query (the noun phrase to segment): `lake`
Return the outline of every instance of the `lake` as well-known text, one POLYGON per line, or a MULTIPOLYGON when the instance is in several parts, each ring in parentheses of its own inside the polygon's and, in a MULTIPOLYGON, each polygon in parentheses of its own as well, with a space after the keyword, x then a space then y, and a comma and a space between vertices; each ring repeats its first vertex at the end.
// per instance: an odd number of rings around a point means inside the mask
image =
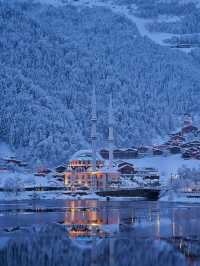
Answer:
MULTIPOLYGON (((24 240, 31 247, 33 228, 38 232, 42 229, 42 233, 38 233, 39 238, 34 238, 35 243, 45 243, 41 239, 41 235, 49 240, 45 245, 54 252, 56 248, 60 245, 56 239, 62 239, 66 245, 74 245, 77 248, 71 248, 71 252, 79 248, 78 254, 87 248, 87 253, 73 265, 113 265, 135 265, 139 264, 137 259, 141 258, 140 265, 179 265, 200 265, 200 205, 196 204, 186 204, 164 203, 131 199, 121 200, 112 199, 109 201, 83 200, 40 200, 32 202, 28 201, 12 202, 8 203, 4 202, 0 203, 0 237, 10 243, 3 246, 4 252, 9 253, 8 247, 20 245, 24 245, 24 240), (92 258, 91 254, 95 254, 96 259, 92 258), (98 264, 104 257, 103 264, 98 264), (71 241, 66 244, 65 239, 71 241), (49 246, 52 240, 53 244, 49 246)), ((1 266, 16 266, 11 262, 2 259, 1 266)), ((63 265, 61 257, 57 254, 56 265, 63 265)), ((48 264, 44 264, 41 259, 41 266, 46 265, 53 265, 54 256, 48 264)), ((20 257, 21 254, 18 249, 13 260, 17 261, 16 256, 20 257)), ((65 265, 70 265, 74 258, 71 253, 73 259, 65 261, 65 265)), ((31 254, 27 252, 23 256, 29 256, 31 261, 31 254)), ((38 256, 44 256, 38 250, 38 256)), ((61 256, 67 256, 65 252, 61 256)), ((31 265, 34 261, 25 265, 31 265)), ((0 263, 1 261, 1 250, 0 252, 0 263)), ((24 265, 20 259, 21 266, 24 265)))

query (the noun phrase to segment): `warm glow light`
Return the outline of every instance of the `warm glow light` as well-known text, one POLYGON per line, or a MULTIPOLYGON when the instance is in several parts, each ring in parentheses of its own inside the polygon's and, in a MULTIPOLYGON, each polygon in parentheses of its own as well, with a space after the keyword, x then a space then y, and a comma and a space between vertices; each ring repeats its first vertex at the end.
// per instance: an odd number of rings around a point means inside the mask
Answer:
POLYGON ((157 219, 157 224, 156 222, 157 226, 157 237, 160 237, 160 214, 158 214, 157 219))
POLYGON ((95 227, 100 225, 96 223, 91 223, 90 225, 95 227))

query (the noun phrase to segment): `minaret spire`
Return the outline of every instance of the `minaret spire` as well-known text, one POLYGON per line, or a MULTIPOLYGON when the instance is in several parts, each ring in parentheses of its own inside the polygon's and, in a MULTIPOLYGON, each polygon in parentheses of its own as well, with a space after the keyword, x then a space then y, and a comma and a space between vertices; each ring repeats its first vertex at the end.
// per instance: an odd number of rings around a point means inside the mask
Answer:
POLYGON ((96 106, 96 94, 95 87, 93 87, 92 104, 92 115, 91 119, 92 125, 91 132, 92 150, 92 169, 93 173, 92 180, 92 187, 94 191, 96 187, 96 178, 94 172, 96 172, 96 141, 97 137, 96 130, 97 119, 96 106))
POLYGON ((109 145, 109 169, 112 170, 113 166, 113 146, 114 140, 113 127, 114 123, 113 116, 113 109, 112 94, 110 94, 109 112, 109 139, 108 137, 109 145))
POLYGON ((92 119, 90 120, 94 121, 97 121, 96 106, 96 92, 95 87, 93 87, 92 102, 92 119))

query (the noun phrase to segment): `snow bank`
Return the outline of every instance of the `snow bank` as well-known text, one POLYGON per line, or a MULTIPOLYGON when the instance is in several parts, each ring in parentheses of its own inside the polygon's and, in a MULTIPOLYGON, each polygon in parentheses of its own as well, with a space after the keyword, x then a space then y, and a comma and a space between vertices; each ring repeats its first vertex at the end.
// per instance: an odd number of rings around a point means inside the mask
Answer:
POLYGON ((200 161, 198 160, 183 160, 180 155, 172 155, 168 156, 158 156, 146 157, 139 159, 131 160, 129 161, 135 165, 133 166, 140 167, 152 167, 157 168, 161 175, 161 182, 166 182, 171 176, 172 175, 176 175, 179 168, 181 168, 183 165, 189 168, 196 168, 200 167, 200 161))
POLYGON ((12 172, 8 170, 9 171, 6 171, 0 172, 0 187, 5 187, 5 186, 9 180, 13 180, 13 184, 16 180, 21 184, 21 186, 25 188, 29 187, 33 187, 52 186, 64 186, 64 180, 62 184, 62 182, 56 181, 54 177, 50 176, 43 177, 39 176, 35 176, 34 174, 28 173, 16 172, 12 172))
POLYGON ((194 197, 187 197, 187 193, 182 193, 173 191, 169 191, 167 192, 162 196, 160 196, 162 197, 158 200, 162 202, 166 202, 183 203, 190 203, 194 204, 195 203, 199 204, 200 202, 200 198, 194 197))

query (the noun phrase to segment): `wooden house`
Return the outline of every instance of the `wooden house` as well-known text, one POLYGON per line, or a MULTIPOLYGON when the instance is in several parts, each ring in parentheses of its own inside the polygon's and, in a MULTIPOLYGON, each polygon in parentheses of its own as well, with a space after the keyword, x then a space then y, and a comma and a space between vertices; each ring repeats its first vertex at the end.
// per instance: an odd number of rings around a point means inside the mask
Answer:
POLYGON ((141 146, 139 147, 138 148, 138 153, 143 154, 148 154, 146 153, 150 152, 150 147, 145 146, 141 146))
POLYGON ((66 171, 66 166, 60 165, 61 166, 57 166, 55 169, 56 172, 58 173, 62 173, 66 171))
MULTIPOLYGON (((132 159, 137 158, 138 154, 138 150, 133 148, 130 148, 126 149, 114 149, 113 154, 113 158, 116 159, 132 159)), ((100 151, 100 155, 101 155, 103 159, 108 160, 109 156, 109 151, 107 149, 103 149, 100 151)))
POLYGON ((192 157, 191 153, 187 151, 183 153, 182 154, 182 158, 185 159, 191 159, 192 157))
POLYGON ((185 142, 185 138, 184 137, 179 135, 174 135, 176 136, 172 136, 170 139, 170 142, 173 143, 177 144, 178 146, 178 144, 183 142, 184 140, 185 142))
POLYGON ((132 148, 128 149, 115 149, 113 152, 114 159, 133 159, 137 157, 138 155, 138 151, 135 149, 131 149, 132 148))
POLYGON ((182 131, 180 131, 173 133, 169 134, 170 139, 171 138, 180 136, 181 138, 182 134, 182 131))
POLYGON ((121 163, 118 165, 118 170, 121 176, 131 176, 135 174, 135 169, 133 165, 133 164, 125 162, 121 163))
POLYGON ((100 150, 100 154, 101 156, 104 160, 108 160, 109 158, 109 150, 105 149, 101 149, 103 150, 100 150))
POLYGON ((189 125, 182 128, 182 135, 191 133, 195 133, 194 134, 198 132, 198 128, 197 127, 192 125, 189 125))
POLYGON ((136 179, 141 178, 149 184, 159 185, 160 174, 159 173, 157 169, 149 167, 145 167, 147 168, 142 168, 136 169, 135 179, 136 177, 136 179))
POLYGON ((178 146, 172 146, 168 148, 170 153, 173 154, 177 154, 181 153, 181 148, 178 146))
POLYGON ((4 161, 9 164, 10 163, 17 165, 18 165, 22 163, 22 160, 16 159, 16 157, 11 157, 9 158, 5 158, 4 161))
POLYGON ((190 141, 192 142, 188 142, 181 145, 181 148, 189 148, 187 149, 192 148, 200 148, 200 141, 190 141))
POLYGON ((158 156, 163 155, 163 150, 155 148, 153 148, 153 155, 158 156))

